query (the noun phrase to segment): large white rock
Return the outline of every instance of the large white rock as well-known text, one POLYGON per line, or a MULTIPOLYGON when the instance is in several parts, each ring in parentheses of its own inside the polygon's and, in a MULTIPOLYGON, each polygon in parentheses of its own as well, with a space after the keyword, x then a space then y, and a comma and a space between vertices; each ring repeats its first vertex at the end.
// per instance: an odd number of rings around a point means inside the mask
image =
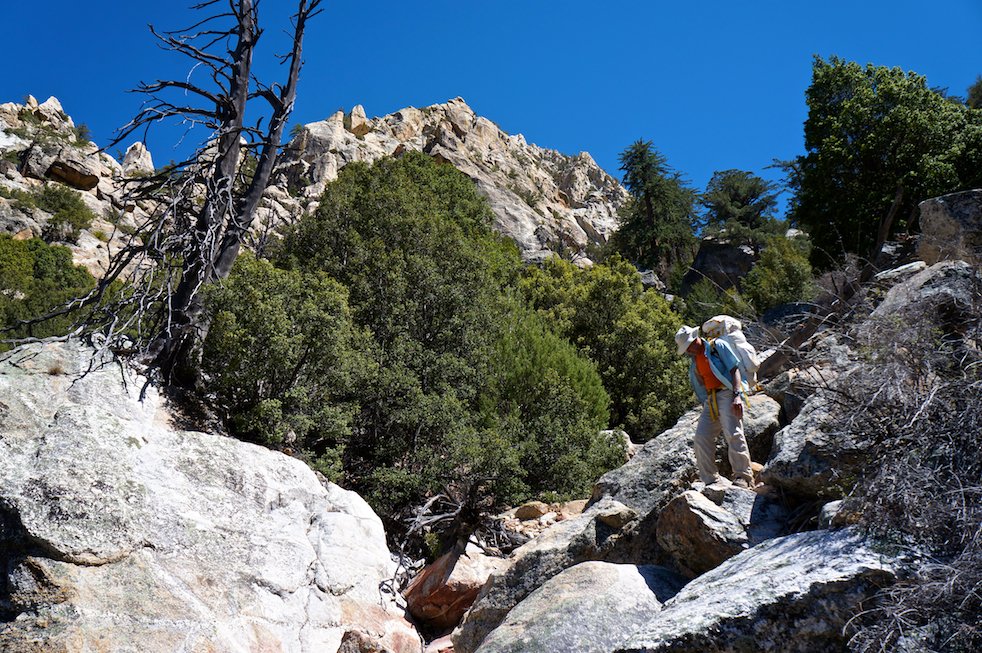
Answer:
POLYGON ((549 580, 510 612, 504 622, 487 637, 476 653, 520 653, 526 651, 540 653, 605 653, 626 641, 638 623, 643 623, 684 585, 684 579, 661 567, 586 562, 566 570, 549 580))
POLYGON ((151 173, 154 171, 154 165, 152 157, 150 153, 142 142, 138 141, 130 145, 126 151, 122 166, 122 173, 127 176, 134 176, 142 174, 151 173))
POLYGON ((318 480, 306 464, 285 455, 217 435, 179 430, 152 387, 143 403, 138 400, 142 379, 112 364, 77 378, 89 365, 92 351, 76 343, 25 347, 5 355, 0 365, 0 599, 0 650, 133 651, 333 651, 370 642, 382 652, 421 651, 419 639, 380 585, 393 571, 380 520, 358 495, 318 480))
POLYGON ((616 648, 617 653, 653 653, 711 651, 780 651, 788 653, 845 650, 844 624, 861 610, 860 602, 875 593, 880 585, 892 581, 894 562, 872 550, 854 531, 842 530, 803 533, 768 541, 736 556, 691 582, 639 627, 626 645, 616 648))
POLYGON ((636 514, 624 505, 606 498, 595 504, 579 516, 556 523, 537 537, 518 548, 511 554, 510 565, 501 571, 492 573, 474 603, 453 635, 455 653, 473 653, 490 632, 499 626, 512 609, 551 578, 568 568, 583 562, 605 559, 616 544, 624 527, 636 514))

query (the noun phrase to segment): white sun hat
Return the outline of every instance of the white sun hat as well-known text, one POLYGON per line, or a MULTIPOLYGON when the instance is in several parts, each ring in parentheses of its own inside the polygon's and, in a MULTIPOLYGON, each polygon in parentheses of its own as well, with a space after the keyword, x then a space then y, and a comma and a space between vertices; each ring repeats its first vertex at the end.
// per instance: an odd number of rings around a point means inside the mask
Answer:
POLYGON ((690 344, 698 338, 699 330, 697 327, 690 327, 682 325, 675 335, 675 341, 678 348, 678 354, 681 355, 685 354, 690 344))

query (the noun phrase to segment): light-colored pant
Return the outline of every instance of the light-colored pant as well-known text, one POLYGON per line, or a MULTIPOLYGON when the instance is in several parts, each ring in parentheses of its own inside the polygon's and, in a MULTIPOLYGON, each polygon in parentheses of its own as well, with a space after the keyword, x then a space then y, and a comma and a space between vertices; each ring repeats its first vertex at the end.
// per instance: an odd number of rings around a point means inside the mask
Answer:
POLYGON ((711 407, 713 398, 712 393, 705 403, 696 430, 694 440, 694 448, 699 476, 704 483, 710 484, 718 480, 718 469, 715 459, 717 437, 722 430, 728 444, 728 455, 734 478, 744 478, 752 481, 753 475, 748 446, 744 435, 742 419, 736 417, 732 409, 733 393, 727 389, 716 390, 716 403, 719 415, 717 419, 711 407))

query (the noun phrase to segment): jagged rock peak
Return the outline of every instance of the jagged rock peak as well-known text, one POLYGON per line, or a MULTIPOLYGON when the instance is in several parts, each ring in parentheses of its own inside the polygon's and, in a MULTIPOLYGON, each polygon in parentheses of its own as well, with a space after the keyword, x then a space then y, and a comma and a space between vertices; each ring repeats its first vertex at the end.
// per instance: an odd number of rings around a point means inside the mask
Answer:
POLYGON ((324 120, 302 126, 284 154, 277 183, 286 188, 301 188, 305 200, 317 200, 327 183, 336 178, 341 167, 353 161, 373 161, 413 149, 450 163, 472 178, 490 202, 498 231, 516 240, 526 261, 539 261, 555 251, 589 265, 587 248, 605 243, 617 226, 617 211, 627 199, 627 193, 616 180, 600 168, 587 152, 571 156, 528 143, 522 134, 509 135, 489 119, 478 115, 461 97, 423 108, 407 107, 385 116, 368 119, 363 106, 357 105, 347 112, 340 110, 324 120))
POLYGON ((151 154, 142 142, 138 141, 130 145, 125 154, 122 166, 124 175, 137 175, 154 171, 154 164, 151 154))

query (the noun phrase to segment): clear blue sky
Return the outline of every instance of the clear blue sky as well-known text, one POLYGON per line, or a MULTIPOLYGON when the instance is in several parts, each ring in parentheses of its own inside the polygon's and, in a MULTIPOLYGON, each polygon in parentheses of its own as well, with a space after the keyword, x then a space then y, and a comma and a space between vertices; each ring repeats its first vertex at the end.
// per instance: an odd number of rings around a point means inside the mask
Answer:
MULTIPOLYGON (((982 3, 977 0, 901 0, 801 2, 709 0, 687 3, 648 0, 483 0, 420 0, 416 2, 327 0, 325 12, 311 26, 305 50, 305 64, 293 123, 320 120, 339 108, 363 103, 369 116, 382 115, 409 105, 424 106, 462 95, 478 113, 537 144, 570 153, 588 150, 605 169, 619 177, 617 154, 637 138, 649 139, 697 188, 703 188, 715 170, 740 167, 774 179, 778 173, 764 170, 774 158, 788 159, 802 152, 805 101, 813 54, 899 67, 926 75, 929 83, 961 96, 982 70, 982 3)), ((140 80, 187 74, 188 64, 156 48, 146 28, 147 22, 163 29, 185 27, 190 0, 151 2, 128 0, 5 2, 0 33, 6 60, 0 79, 0 101, 20 101, 29 92, 40 99, 56 95, 76 121, 86 123, 100 146, 136 111, 140 98, 125 92, 140 80)), ((267 45, 272 45, 291 6, 290 0, 262 0, 267 45)), ((149 140, 157 164, 176 157, 173 133, 149 140)))

